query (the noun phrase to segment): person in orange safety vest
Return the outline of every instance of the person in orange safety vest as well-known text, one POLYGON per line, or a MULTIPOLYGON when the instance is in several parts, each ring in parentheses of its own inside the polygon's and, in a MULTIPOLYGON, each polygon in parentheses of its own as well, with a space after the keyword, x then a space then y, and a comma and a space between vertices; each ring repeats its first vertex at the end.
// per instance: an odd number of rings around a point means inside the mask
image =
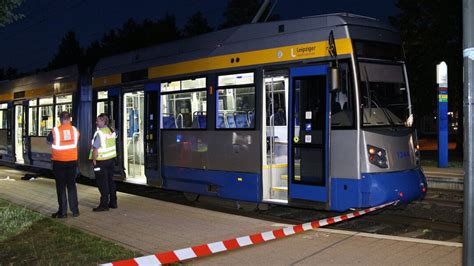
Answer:
POLYGON ((78 157, 77 146, 80 136, 79 132, 75 127, 71 125, 71 116, 69 112, 61 112, 59 116, 61 125, 53 128, 52 132, 48 135, 47 140, 51 143, 52 153, 53 172, 55 177, 58 202, 59 206, 58 211, 52 214, 52 218, 67 218, 67 204, 69 199, 69 206, 73 217, 79 216, 78 202, 76 184, 77 167, 78 165, 77 161, 78 157), (67 199, 66 196, 66 188, 67 190, 67 199))

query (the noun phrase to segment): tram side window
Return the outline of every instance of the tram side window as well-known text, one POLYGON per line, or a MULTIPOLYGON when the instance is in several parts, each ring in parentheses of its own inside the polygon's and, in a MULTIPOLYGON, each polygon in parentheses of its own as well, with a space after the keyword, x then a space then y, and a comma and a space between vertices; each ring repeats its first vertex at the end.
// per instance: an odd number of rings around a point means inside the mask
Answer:
POLYGON ((216 127, 221 129, 226 128, 255 128, 255 96, 254 73, 244 73, 239 74, 219 76, 218 83, 217 97, 218 101, 216 114, 216 127))
POLYGON ((354 103, 353 80, 350 69, 349 65, 345 63, 340 64, 340 69, 341 89, 335 93, 331 94, 331 107, 332 111, 331 124, 333 128, 344 127, 354 127, 354 103))
POLYGON ((57 126, 61 124, 60 123, 59 114, 64 111, 66 111, 72 114, 72 95, 62 95, 60 96, 56 96, 56 109, 55 107, 56 113, 55 111, 56 124, 57 126))
POLYGON ((108 113, 108 101, 107 102, 108 96, 108 92, 106 91, 99 91, 97 95, 97 109, 96 116, 97 116, 103 113, 107 113, 107 114, 112 115, 108 113))
POLYGON ((47 98, 39 99, 39 131, 38 136, 47 136, 52 129, 54 125, 53 112, 53 97, 49 97, 51 98, 47 98))
POLYGON ((206 110, 207 103, 206 78, 199 78, 195 79, 192 79, 168 82, 161 83, 161 92, 162 128, 167 129, 203 129, 207 128, 207 117, 206 110))
POLYGON ((6 103, 2 103, 4 104, 0 104, 0 129, 7 129, 8 125, 8 104, 6 103))
POLYGON ((29 103, 29 111, 28 119, 29 117, 28 124, 28 135, 30 136, 34 136, 38 135, 38 116, 37 101, 36 99, 34 100, 30 100, 29 103))

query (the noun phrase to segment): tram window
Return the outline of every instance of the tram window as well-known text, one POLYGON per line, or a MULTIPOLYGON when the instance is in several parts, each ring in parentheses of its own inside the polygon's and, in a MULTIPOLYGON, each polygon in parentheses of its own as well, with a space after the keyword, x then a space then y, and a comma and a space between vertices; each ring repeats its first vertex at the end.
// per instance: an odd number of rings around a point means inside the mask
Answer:
POLYGON ((45 98, 39 99, 39 105, 52 105, 53 103, 53 97, 49 97, 51 98, 45 98))
POLYGON ((206 78, 197 78, 199 79, 195 79, 183 80, 181 83, 181 90, 197 89, 206 87, 206 78))
POLYGON ((178 81, 167 82, 163 82, 161 85, 161 92, 173 92, 185 90, 198 89, 202 89, 206 87, 206 78, 197 78, 195 79, 190 79, 178 81))
POLYGON ((285 126, 287 121, 286 114, 286 107, 285 86, 284 81, 273 81, 273 93, 271 89, 272 83, 267 83, 266 88, 266 93, 267 101, 266 105, 267 119, 267 125, 271 125, 273 123, 274 126, 285 126))
POLYGON ((255 96, 254 73, 250 72, 248 73, 243 73, 228 75, 223 75, 218 77, 218 85, 217 96, 218 102, 217 107, 216 128, 255 128, 255 96))
POLYGON ((97 98, 99 100, 107 99, 108 97, 108 91, 98 91, 97 98))
POLYGON ((354 96, 352 82, 353 81, 349 66, 347 63, 341 63, 340 66, 341 87, 339 91, 335 93, 331 94, 331 107, 332 113, 331 120, 331 124, 333 128, 344 127, 354 127, 354 112, 353 114, 354 106, 354 96))
POLYGON ((254 120, 255 114, 255 87, 243 87, 239 88, 218 89, 217 94, 218 94, 217 119, 216 124, 217 128, 254 128, 255 126, 254 120))
POLYGON ((53 105, 49 105, 54 103, 53 102, 53 97, 49 98, 39 99, 39 131, 39 136, 47 136, 52 129, 54 125, 53 112, 53 105))
POLYGON ((0 104, 0 129, 7 129, 8 125, 8 104, 6 103, 2 103, 4 104, 0 104))
POLYGON ((218 86, 220 87, 225 86, 238 85, 253 84, 254 82, 254 73, 240 73, 242 74, 225 75, 219 76, 218 81, 218 86))
POLYGON ((56 120, 56 125, 58 125, 60 124, 59 115, 61 112, 66 111, 70 113, 72 113, 72 95, 63 95, 59 96, 56 96, 56 110, 55 114, 56 120))
POLYGON ((178 93, 162 95, 162 106, 163 124, 163 128, 206 128, 206 98, 207 96, 205 91, 199 91, 201 92, 178 93))
POLYGON ((167 129, 203 129, 207 128, 206 122, 207 120, 206 110, 207 102, 207 93, 205 89, 206 85, 206 78, 197 78, 178 81, 167 82, 161 83, 161 90, 162 94, 161 98, 162 122, 162 128, 167 129))
POLYGON ((108 115, 108 100, 107 102, 108 96, 108 92, 106 91, 98 91, 97 94, 97 101, 96 108, 97 106, 96 112, 96 116, 97 116, 103 113, 107 113, 108 115))
POLYGON ((101 101, 97 102, 97 116, 103 113, 109 114, 108 113, 108 103, 105 101, 101 101))
POLYGON ((30 100, 29 102, 28 129, 28 135, 30 136, 34 136, 38 135, 38 110, 36 106, 37 106, 37 101, 36 99, 34 100, 30 100))

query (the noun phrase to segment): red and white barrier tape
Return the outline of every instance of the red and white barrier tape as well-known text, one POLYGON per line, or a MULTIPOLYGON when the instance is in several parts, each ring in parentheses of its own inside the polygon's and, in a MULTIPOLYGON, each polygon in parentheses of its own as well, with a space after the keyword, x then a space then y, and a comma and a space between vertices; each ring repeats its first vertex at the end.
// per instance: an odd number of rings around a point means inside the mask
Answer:
POLYGON ((324 219, 303 224, 252 235, 206 244, 177 250, 164 252, 146 256, 125 260, 104 264, 106 266, 126 266, 159 265, 173 263, 195 258, 202 257, 221 252, 270 241, 276 239, 282 238, 299 233, 332 224, 347 220, 375 211, 391 205, 395 205, 399 201, 394 201, 392 202, 343 215, 324 219))

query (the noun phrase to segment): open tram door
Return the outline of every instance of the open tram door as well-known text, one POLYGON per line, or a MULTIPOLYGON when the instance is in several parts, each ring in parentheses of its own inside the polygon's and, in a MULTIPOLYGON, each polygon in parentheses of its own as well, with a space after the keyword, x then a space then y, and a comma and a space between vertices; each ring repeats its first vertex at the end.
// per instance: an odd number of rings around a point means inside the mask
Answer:
POLYGON ((22 102, 15 102, 14 105, 14 145, 15 163, 20 164, 29 163, 27 151, 26 146, 26 114, 25 110, 28 110, 28 101, 24 101, 22 102))
POLYGON ((102 113, 108 114, 110 120, 109 122, 111 127, 118 133, 118 137, 116 141, 117 153, 117 160, 116 158, 114 173, 115 171, 115 177, 119 176, 124 178, 123 169, 120 164, 122 160, 123 154, 119 151, 121 146, 119 141, 121 137, 119 130, 121 125, 120 120, 119 98, 120 92, 120 88, 110 88, 106 90, 98 91, 96 95, 96 111, 95 115, 92 120, 94 132, 96 127, 96 117, 102 113))
POLYGON ((326 208, 329 201, 328 159, 329 157, 329 137, 328 78, 328 66, 326 65, 295 68, 290 69, 290 77, 289 140, 289 148, 288 152, 289 158, 289 197, 290 202, 311 202, 312 205, 319 203, 326 208))
POLYGON ((265 72, 264 79, 264 89, 262 111, 262 131, 263 135, 262 144, 262 153, 263 197, 263 201, 273 203, 288 204, 288 118, 289 80, 289 74, 287 70, 274 70, 265 72))
POLYGON ((145 174, 148 184, 162 187, 162 181, 160 173, 160 167, 161 155, 159 147, 160 139, 159 131, 160 125, 160 100, 159 93, 160 83, 150 83, 145 85, 144 89, 145 91, 145 110, 144 133, 145 138, 144 143, 144 152, 145 174))

